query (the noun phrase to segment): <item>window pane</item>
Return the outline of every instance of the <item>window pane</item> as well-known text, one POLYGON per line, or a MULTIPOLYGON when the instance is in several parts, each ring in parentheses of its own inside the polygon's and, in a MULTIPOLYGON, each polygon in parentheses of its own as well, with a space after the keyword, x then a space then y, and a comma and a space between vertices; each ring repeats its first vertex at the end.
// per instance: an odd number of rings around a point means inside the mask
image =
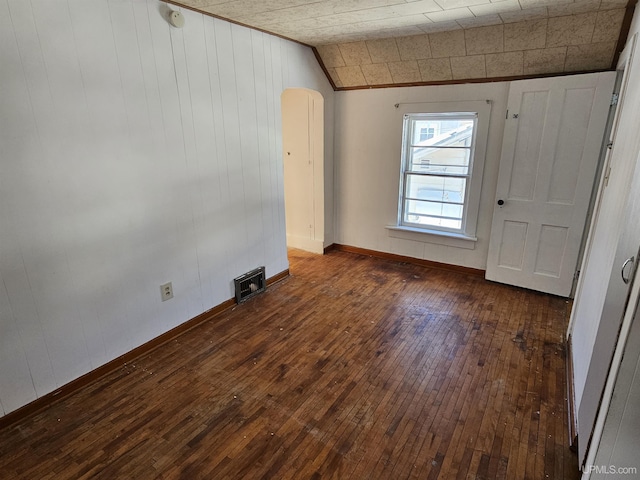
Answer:
POLYGON ((441 204, 443 203, 413 200, 406 200, 404 223, 425 226, 435 226, 456 229, 460 229, 462 225, 463 205, 441 204))
POLYGON ((439 173, 460 174, 467 175, 469 171, 470 148, 439 148, 431 147, 427 148, 421 147, 411 147, 410 152, 411 157, 409 168, 411 172, 430 173, 439 173))
POLYGON ((449 119, 447 120, 435 118, 431 119, 426 119, 414 120, 412 123, 411 145, 449 146, 470 146, 471 142, 474 124, 474 120, 470 119, 449 119))
POLYGON ((458 203, 464 203, 466 184, 466 178, 455 178, 435 176, 431 176, 413 175, 409 174, 406 178, 406 188, 405 197, 421 200, 458 203))

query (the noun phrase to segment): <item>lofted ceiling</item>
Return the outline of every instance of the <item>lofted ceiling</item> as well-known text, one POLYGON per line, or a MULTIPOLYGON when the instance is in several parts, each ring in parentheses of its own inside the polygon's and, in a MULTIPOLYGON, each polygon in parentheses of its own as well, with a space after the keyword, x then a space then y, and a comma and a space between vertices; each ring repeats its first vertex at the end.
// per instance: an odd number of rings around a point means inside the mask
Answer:
POLYGON ((339 89, 415 84, 444 83, 460 81, 480 81, 485 79, 520 78, 530 76, 611 69, 616 55, 625 18, 630 18, 636 0, 320 0, 169 0, 172 3, 291 39, 314 47, 332 83, 339 89))

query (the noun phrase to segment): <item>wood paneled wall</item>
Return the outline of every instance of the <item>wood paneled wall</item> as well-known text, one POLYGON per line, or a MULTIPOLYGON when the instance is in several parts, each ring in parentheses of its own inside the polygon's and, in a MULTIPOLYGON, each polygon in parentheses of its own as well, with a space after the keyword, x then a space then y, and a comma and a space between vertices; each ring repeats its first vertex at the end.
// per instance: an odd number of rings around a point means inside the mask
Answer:
POLYGON ((310 48, 185 10, 186 24, 183 29, 172 28, 166 20, 169 7, 155 0, 0 0, 0 415, 4 415, 78 377, 231 297, 233 277, 264 264, 270 277, 287 268, 282 170, 280 94, 287 87, 308 87, 332 96, 331 89, 310 48), (172 281, 175 298, 162 304, 158 285, 172 281))

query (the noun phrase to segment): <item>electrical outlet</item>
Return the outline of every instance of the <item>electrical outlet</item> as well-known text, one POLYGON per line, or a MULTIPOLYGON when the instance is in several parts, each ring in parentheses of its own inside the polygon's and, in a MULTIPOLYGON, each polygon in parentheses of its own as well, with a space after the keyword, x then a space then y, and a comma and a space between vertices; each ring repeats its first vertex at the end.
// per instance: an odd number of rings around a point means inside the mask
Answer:
POLYGON ((160 286, 161 293, 161 297, 162 301, 165 301, 170 299, 173 298, 173 291, 172 284, 173 283, 169 282, 160 286))

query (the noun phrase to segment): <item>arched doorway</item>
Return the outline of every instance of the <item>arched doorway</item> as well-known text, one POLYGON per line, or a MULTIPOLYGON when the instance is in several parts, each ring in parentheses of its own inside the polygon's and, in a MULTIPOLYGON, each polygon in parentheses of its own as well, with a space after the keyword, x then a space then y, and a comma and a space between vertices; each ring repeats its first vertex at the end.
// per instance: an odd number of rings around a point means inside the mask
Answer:
POLYGON ((287 246, 315 253, 323 253, 324 249, 324 130, 324 99, 319 92, 301 88, 286 89, 281 96, 282 117, 285 206, 287 246))

